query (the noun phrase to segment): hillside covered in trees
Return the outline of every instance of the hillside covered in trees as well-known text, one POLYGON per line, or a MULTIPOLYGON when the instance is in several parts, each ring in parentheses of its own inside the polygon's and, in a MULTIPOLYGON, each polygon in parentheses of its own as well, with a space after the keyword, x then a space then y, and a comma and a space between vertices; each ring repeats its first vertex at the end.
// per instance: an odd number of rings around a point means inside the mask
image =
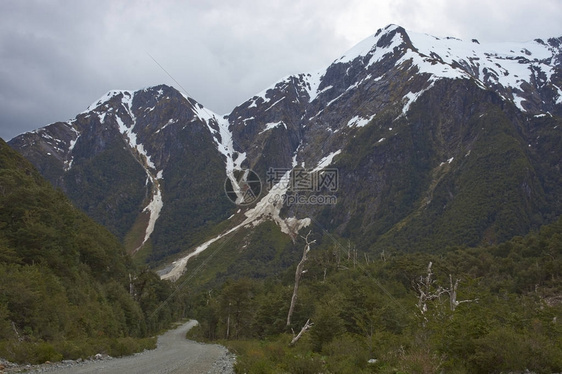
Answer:
POLYGON ((194 297, 193 309, 201 324, 193 336, 200 339, 221 341, 238 354, 238 373, 492 373, 521 372, 550 373, 562 371, 562 219, 525 237, 517 237, 500 245, 472 248, 451 248, 436 254, 409 254, 387 253, 375 259, 360 253, 349 243, 342 244, 332 236, 321 237, 313 244, 302 269, 296 304, 290 325, 287 319, 293 291, 297 263, 278 278, 240 278, 226 281, 223 286, 211 289, 202 287, 194 297), (309 327, 294 344, 290 344, 308 322, 309 327))
POLYGON ((61 191, 57 191, 43 179, 31 164, 0 140, 0 356, 11 361, 33 363, 85 357, 100 353, 116 356, 128 354, 154 346, 155 339, 149 337, 177 319, 182 311, 169 297, 172 292, 171 286, 146 269, 137 268, 117 239, 104 228, 73 207, 61 191))

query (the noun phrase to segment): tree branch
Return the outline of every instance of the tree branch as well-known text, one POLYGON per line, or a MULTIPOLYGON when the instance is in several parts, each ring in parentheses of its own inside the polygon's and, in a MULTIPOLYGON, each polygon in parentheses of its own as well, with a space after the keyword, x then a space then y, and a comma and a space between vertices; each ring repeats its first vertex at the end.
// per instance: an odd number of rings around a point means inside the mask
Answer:
POLYGON ((295 274, 295 282, 289 310, 287 317, 287 321, 286 326, 289 327, 291 323, 291 319, 297 299, 298 289, 301 276, 305 271, 304 268, 304 264, 307 259, 308 252, 310 251, 310 246, 317 241, 315 239, 310 243, 308 238, 311 232, 309 231, 307 235, 302 239, 305 239, 306 244, 303 250, 303 255, 301 260, 297 266, 295 274))
POLYGON ((300 332, 295 336, 294 334, 293 338, 290 343, 289 346, 293 346, 301 337, 305 332, 313 326, 313 323, 310 322, 310 319, 308 319, 305 324, 302 328, 300 332))

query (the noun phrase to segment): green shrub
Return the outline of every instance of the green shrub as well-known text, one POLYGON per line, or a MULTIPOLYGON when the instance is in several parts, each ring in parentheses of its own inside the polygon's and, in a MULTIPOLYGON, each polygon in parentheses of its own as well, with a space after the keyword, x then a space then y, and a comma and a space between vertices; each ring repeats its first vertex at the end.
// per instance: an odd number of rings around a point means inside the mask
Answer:
POLYGON ((370 357, 369 349, 365 343, 365 339, 356 335, 345 334, 336 338, 332 341, 324 346, 323 351, 327 358, 326 359, 328 366, 331 372, 346 374, 347 373, 352 374, 357 373, 367 368, 370 357))
POLYGON ((38 342, 34 343, 30 342, 16 342, 12 341, 0 345, 0 356, 12 362, 31 364, 40 364, 49 361, 53 362, 62 360, 63 356, 52 344, 44 342, 38 342))
POLYGON ((284 361, 283 367, 290 373, 295 374, 315 374, 320 373, 324 371, 324 367, 322 359, 318 355, 314 354, 308 354, 306 355, 298 355, 291 357, 287 357, 284 361))
POLYGON ((55 349, 55 348, 52 344, 44 342, 36 343, 34 347, 33 357, 36 357, 35 361, 38 363, 49 361, 60 361, 63 359, 63 355, 55 349))
POLYGON ((478 340, 476 352, 470 360, 475 372, 482 373, 497 373, 509 371, 523 371, 528 370, 541 373, 558 372, 562 369, 562 353, 555 343, 544 336, 537 335, 531 332, 518 332, 509 327, 501 327, 491 332, 486 336, 478 340))

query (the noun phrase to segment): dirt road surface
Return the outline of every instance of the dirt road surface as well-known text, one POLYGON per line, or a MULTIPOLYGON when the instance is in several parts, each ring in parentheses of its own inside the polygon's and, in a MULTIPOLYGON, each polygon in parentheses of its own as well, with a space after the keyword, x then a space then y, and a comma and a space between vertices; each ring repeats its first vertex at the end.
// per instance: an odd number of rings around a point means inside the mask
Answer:
POLYGON ((196 325, 197 321, 190 321, 173 330, 169 331, 158 337, 157 349, 131 356, 106 360, 92 361, 66 368, 40 371, 49 373, 66 374, 87 374, 98 373, 109 374, 144 373, 178 373, 201 374, 221 374, 234 373, 231 360, 226 359, 228 352, 225 347, 217 345, 199 343, 185 339, 186 332, 191 328, 196 325))

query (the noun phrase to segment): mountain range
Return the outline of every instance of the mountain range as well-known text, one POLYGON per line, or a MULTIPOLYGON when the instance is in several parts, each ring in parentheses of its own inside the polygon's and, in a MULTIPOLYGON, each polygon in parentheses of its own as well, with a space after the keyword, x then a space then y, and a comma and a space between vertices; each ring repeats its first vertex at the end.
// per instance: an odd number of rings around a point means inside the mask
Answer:
POLYGON ((28 159, 48 181, 63 191, 75 205, 118 236, 130 253, 147 262, 163 266, 162 278, 178 280, 191 258, 231 237, 225 269, 244 259, 258 258, 266 252, 266 239, 282 232, 285 238, 271 244, 276 249, 262 260, 266 265, 278 261, 304 231, 311 230, 321 237, 346 240, 365 254, 443 250, 455 246, 474 246, 502 242, 554 221, 562 212, 562 37, 519 43, 488 44, 409 32, 400 26, 388 25, 355 46, 324 69, 285 77, 222 116, 166 84, 134 91, 112 90, 70 121, 58 122, 11 139, 8 144, 28 159))

